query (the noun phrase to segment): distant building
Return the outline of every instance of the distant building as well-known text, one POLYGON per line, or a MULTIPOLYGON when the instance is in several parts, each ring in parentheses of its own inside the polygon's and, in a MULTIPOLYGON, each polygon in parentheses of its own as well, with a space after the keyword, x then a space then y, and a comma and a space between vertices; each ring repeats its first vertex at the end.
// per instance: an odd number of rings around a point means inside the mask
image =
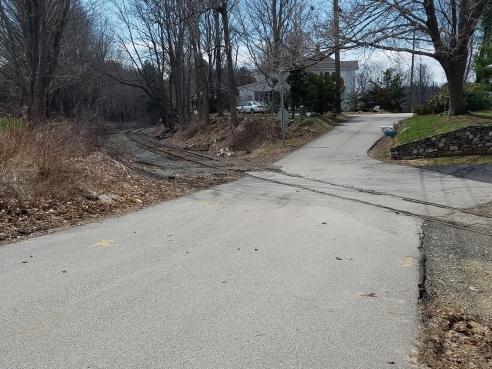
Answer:
MULTIPOLYGON (((241 102, 251 100, 263 102, 271 102, 273 89, 265 79, 238 87, 239 99, 241 102)), ((341 78, 343 79, 344 87, 342 98, 355 90, 355 73, 359 68, 358 61, 352 60, 354 61, 341 61, 341 78)), ((326 57, 319 60, 314 60, 308 59, 305 61, 306 71, 317 74, 324 74, 335 75, 335 60, 330 57, 326 57)))

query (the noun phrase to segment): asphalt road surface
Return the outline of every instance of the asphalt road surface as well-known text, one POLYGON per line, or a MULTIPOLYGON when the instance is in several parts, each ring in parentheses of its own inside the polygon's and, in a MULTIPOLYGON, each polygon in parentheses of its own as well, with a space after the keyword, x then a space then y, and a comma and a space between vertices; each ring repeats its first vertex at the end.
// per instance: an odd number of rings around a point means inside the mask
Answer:
POLYGON ((460 212, 457 208, 475 206, 492 199, 492 185, 417 169, 381 163, 367 157, 366 151, 380 135, 380 126, 390 124, 402 116, 379 115, 358 117, 278 162, 279 172, 252 173, 249 177, 128 215, 7 246, 0 247, 0 369, 115 368, 121 369, 172 368, 220 369, 227 368, 288 368, 359 369, 407 368, 419 319, 417 309, 419 273, 418 262, 422 218, 458 222, 465 225, 475 225, 481 220, 460 212))

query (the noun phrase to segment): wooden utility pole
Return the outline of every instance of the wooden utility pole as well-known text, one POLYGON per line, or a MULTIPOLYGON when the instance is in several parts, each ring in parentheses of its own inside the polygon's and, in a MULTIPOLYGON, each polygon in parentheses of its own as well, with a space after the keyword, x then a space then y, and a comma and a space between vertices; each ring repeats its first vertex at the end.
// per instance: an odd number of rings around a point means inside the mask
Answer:
POLYGON ((338 0, 333 0, 334 12, 334 27, 335 49, 335 71, 336 83, 335 106, 335 110, 337 114, 341 114, 342 110, 341 101, 341 90, 342 88, 341 79, 340 44, 340 9, 338 0))
POLYGON ((413 94, 414 74, 415 55, 416 39, 416 34, 414 29, 413 36, 412 56, 411 63, 411 67, 410 86, 410 94, 409 98, 410 112, 411 114, 413 111, 413 94))
POLYGON ((419 67, 419 82, 418 99, 419 105, 423 104, 422 103, 421 94, 422 96, 422 64, 420 60, 419 67))

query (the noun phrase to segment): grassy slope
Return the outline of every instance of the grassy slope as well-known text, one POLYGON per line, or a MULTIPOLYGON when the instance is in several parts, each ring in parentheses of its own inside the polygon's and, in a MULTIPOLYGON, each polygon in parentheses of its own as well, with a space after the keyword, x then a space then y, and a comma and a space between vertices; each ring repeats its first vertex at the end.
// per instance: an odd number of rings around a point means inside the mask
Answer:
MULTIPOLYGON (((404 144, 409 142, 436 135, 449 132, 466 126, 475 125, 492 125, 492 120, 484 117, 471 115, 451 117, 438 115, 426 115, 422 116, 415 116, 404 121, 399 131, 396 142, 398 144, 404 144)), ((492 118, 492 112, 480 112, 480 114, 490 114, 492 118)))

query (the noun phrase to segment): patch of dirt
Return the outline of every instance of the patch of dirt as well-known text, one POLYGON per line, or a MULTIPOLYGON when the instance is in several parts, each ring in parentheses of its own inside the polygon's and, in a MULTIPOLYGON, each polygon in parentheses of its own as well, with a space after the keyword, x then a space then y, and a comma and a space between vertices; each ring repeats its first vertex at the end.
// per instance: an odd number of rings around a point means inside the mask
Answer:
POLYGON ((304 122, 294 122, 286 129, 285 138, 285 145, 282 145, 281 132, 275 117, 262 115, 241 115, 239 126, 234 128, 234 135, 231 134, 231 128, 227 118, 212 117, 209 125, 192 125, 180 130, 174 135, 161 141, 196 151, 200 151, 212 156, 224 158, 239 165, 260 167, 269 165, 278 160, 286 154, 329 131, 335 124, 346 119, 345 117, 330 118, 326 117, 307 118, 304 122))
POLYGON ((100 151, 94 143, 98 138, 68 122, 50 122, 33 128, 20 125, 0 131, 0 243, 10 242, 52 230, 93 221, 104 217, 123 213, 176 197, 229 180, 226 176, 220 177, 212 176, 196 178, 192 177, 157 180, 141 175, 136 166, 133 170, 100 151))
POLYGON ((490 322, 480 321, 473 317, 465 314, 461 311, 453 311, 441 308, 437 302, 425 308, 426 323, 420 335, 420 340, 418 346, 418 361, 433 369, 488 369, 492 367, 492 327, 490 322))
POLYGON ((394 143, 394 139, 389 137, 383 136, 368 150, 368 155, 372 158, 382 161, 387 162, 392 160, 390 154, 390 149, 394 143))
POLYGON ((47 191, 41 195, 26 198, 21 201, 9 200, 4 197, 0 198, 0 244, 17 240, 21 240, 31 235, 38 235, 48 231, 86 223, 101 219, 105 217, 118 215, 155 204, 162 201, 182 196, 223 182, 227 179, 215 177, 201 178, 187 178, 168 180, 154 180, 143 176, 106 155, 100 152, 94 152, 87 156, 73 159, 70 164, 78 175, 69 192, 47 191))

